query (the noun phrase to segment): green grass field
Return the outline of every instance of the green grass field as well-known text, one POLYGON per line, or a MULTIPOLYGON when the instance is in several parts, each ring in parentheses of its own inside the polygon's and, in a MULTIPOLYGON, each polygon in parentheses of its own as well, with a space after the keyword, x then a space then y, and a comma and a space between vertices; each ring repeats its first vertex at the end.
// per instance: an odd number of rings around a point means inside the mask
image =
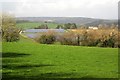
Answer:
POLYGON ((24 38, 22 38, 21 41, 17 42, 7 43, 8 42, 3 42, 3 59, 2 57, 3 63, 3 79, 10 80, 34 80, 42 80, 42 78, 118 78, 118 49, 116 48, 106 48, 88 47, 74 46, 54 45, 49 45, 39 44, 31 40, 24 38))
POLYGON ((49 28, 56 28, 58 24, 56 23, 48 23, 36 22, 27 22, 23 23, 17 23, 17 25, 15 25, 19 28, 26 29, 34 28, 40 26, 42 24, 47 24, 49 28))

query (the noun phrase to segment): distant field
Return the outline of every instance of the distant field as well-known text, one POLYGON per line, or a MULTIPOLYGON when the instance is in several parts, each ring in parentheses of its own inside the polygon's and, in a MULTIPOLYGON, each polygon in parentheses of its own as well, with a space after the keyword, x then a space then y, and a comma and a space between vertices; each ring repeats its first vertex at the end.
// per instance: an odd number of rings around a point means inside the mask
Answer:
POLYGON ((19 28, 26 29, 34 28, 40 26, 42 24, 47 24, 49 28, 56 28, 58 24, 56 23, 48 23, 36 22, 26 22, 24 23, 17 23, 17 27, 19 28))
POLYGON ((117 78, 118 76, 118 49, 116 48, 106 48, 88 47, 81 47, 57 45, 47 45, 39 44, 29 39, 23 38, 20 40, 22 41, 9 43, 3 42, 3 79, 10 80, 34 80, 41 80, 41 78, 117 78), (32 79, 27 79, 30 78, 32 79))

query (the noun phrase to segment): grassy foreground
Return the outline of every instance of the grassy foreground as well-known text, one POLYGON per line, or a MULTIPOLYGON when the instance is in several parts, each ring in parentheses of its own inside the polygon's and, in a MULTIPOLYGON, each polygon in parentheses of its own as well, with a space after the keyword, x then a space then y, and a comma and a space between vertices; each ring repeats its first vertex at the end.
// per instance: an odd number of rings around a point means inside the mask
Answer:
POLYGON ((3 59, 3 79, 10 80, 22 80, 26 79, 31 80, 41 80, 41 78, 117 78, 118 76, 118 49, 114 48, 104 48, 86 47, 69 46, 57 45, 45 45, 39 44, 33 41, 28 39, 22 38, 22 40, 18 42, 9 43, 3 42, 3 55, 2 53, 3 59), (32 79, 27 79, 30 78, 32 79))

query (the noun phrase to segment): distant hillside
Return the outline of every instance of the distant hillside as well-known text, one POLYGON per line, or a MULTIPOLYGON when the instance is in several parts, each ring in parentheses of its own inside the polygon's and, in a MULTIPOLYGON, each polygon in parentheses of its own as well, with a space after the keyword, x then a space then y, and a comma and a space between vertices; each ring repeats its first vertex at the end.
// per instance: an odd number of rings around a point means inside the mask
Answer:
POLYGON ((25 22, 23 21, 27 22, 26 21, 30 22, 28 21, 33 22, 43 22, 48 21, 49 22, 50 21, 51 22, 63 24, 68 23, 76 23, 78 25, 94 26, 96 26, 100 24, 105 24, 109 25, 113 24, 117 24, 117 20, 113 20, 99 19, 90 18, 80 17, 19 17, 15 19, 18 21, 16 22, 25 22))

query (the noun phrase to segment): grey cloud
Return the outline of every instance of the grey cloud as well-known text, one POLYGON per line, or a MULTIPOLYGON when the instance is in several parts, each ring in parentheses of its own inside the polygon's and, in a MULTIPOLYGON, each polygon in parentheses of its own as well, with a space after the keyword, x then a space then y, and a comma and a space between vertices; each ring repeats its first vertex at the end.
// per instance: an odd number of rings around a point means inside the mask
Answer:
POLYGON ((80 17, 82 16, 87 17, 104 18, 113 19, 117 18, 117 12, 118 14, 117 7, 118 0, 102 0, 104 1, 98 0, 68 0, 70 1, 66 0, 21 0, 21 2, 9 3, 5 3, 3 7, 4 10, 13 12, 15 15, 20 17, 21 16, 49 16, 58 17, 62 17, 66 16, 65 17, 69 16, 76 17, 80 17))

